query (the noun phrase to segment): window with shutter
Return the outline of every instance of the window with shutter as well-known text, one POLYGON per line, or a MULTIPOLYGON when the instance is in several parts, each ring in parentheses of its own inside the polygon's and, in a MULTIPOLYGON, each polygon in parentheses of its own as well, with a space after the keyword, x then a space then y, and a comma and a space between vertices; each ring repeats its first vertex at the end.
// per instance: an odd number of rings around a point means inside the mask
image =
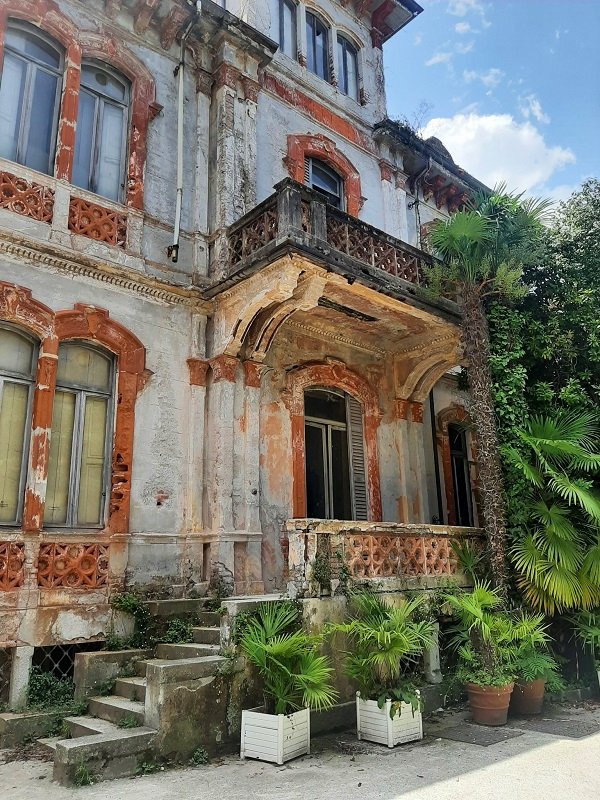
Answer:
POLYGON ((368 520, 367 475, 366 470, 364 440, 363 415, 363 409, 360 403, 352 397, 347 394, 347 414, 349 434, 349 443, 351 470, 351 476, 354 512, 354 520, 368 520))

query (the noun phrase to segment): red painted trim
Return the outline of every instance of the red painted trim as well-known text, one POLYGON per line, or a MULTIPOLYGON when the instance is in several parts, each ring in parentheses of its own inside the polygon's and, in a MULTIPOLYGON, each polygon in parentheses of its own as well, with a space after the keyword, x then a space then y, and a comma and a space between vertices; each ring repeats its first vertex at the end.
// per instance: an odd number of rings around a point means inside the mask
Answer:
POLYGON ((345 391, 361 403, 363 410, 363 421, 367 474, 367 485, 370 521, 381 521, 382 509, 379 462, 377 440, 377 432, 381 419, 381 414, 376 392, 364 378, 344 365, 337 364, 308 364, 291 371, 287 377, 287 389, 285 401, 289 408, 291 417, 292 458, 293 480, 292 503, 292 515, 296 518, 306 517, 305 456, 304 417, 304 392, 307 388, 314 387, 336 388, 345 391))

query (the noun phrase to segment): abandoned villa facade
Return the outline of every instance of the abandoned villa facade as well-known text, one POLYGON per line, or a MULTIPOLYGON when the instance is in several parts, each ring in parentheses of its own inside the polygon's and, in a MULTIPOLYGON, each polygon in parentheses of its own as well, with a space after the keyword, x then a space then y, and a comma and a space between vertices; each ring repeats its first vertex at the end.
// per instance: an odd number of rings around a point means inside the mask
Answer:
POLYGON ((0 699, 19 704, 31 665, 51 647, 103 642, 109 629, 110 595, 131 588, 158 597, 202 596, 213 587, 238 595, 304 590, 308 564, 322 544, 337 549, 350 576, 392 582, 402 577, 418 585, 457 572, 448 536, 477 533, 476 444, 469 428, 468 397, 459 385, 458 307, 451 299, 432 299, 420 290, 428 263, 426 228, 460 208, 479 184, 455 164, 438 140, 422 141, 405 126, 386 119, 382 45, 422 10, 413 0, 229 0, 220 4, 166 0, 0 0, 0 699))

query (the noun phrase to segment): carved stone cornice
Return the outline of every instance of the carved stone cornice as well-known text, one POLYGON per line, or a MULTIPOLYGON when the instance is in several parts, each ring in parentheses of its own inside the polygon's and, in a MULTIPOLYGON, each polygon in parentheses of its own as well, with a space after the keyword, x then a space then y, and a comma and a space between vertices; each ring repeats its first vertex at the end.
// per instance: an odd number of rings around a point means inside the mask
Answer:
MULTIPOLYGON (((197 289, 176 287, 123 266, 115 266, 86 257, 78 253, 79 262, 72 260, 56 248, 43 250, 5 238, 0 238, 0 252, 24 262, 42 265, 62 273, 90 278, 105 284, 121 288, 159 302, 193 307, 196 311, 209 315, 212 311, 212 303, 201 298, 197 289)), ((45 248, 49 248, 48 244, 44 243, 45 248)))

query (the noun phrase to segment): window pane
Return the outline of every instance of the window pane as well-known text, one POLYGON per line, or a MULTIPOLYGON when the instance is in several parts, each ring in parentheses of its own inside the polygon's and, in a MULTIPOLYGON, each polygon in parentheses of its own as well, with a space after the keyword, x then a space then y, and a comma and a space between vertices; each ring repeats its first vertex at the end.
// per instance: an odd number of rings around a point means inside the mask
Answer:
POLYGON ((354 49, 349 47, 346 52, 347 76, 347 84, 346 93, 357 101, 359 99, 358 80, 358 59, 356 51, 354 49))
POLYGON ((16 522, 17 514, 20 497, 20 485, 25 437, 29 388, 27 385, 5 381, 3 385, 0 409, 0 522, 5 523, 16 522))
POLYGON ((328 68, 328 37, 326 29, 321 24, 317 22, 315 33, 316 67, 315 72, 323 79, 328 80, 329 69, 328 68))
POLYGON ((20 128, 26 67, 25 63, 7 52, 5 54, 0 86, 0 156, 10 160, 16 160, 19 129, 20 128))
POLYGON ((124 103, 126 102, 127 89, 124 83, 102 69, 89 65, 82 67, 81 78, 81 85, 91 89, 99 94, 124 103))
POLYGON ((26 55, 30 58, 40 62, 56 69, 60 68, 60 56, 57 50, 47 43, 33 34, 24 31, 13 29, 9 29, 6 36, 6 45, 26 55))
POLYGON ((121 192, 122 174, 122 160, 124 113, 122 108, 106 103, 103 105, 102 122, 102 128, 99 134, 100 138, 99 147, 99 156, 97 168, 96 187, 97 193, 112 200, 118 200, 121 192))
POLYGON ((325 440, 325 429, 311 424, 305 424, 305 449, 307 517, 322 519, 327 518, 326 495, 328 488, 326 483, 325 440))
POLYGON ((103 490, 105 458, 105 444, 108 402, 106 398, 86 397, 82 444, 80 481, 77 522, 81 525, 99 525, 102 520, 103 490))
POLYGON ((51 438, 48 471, 48 476, 44 522, 49 525, 66 523, 69 493, 71 458, 75 416, 76 397, 73 393, 56 390, 54 401, 51 438))
POLYGON ((16 332, 11 330, 0 328, 0 370, 26 377, 32 377, 33 373, 33 351, 34 345, 30 340, 16 332))
POLYGON ((84 91, 80 91, 76 132, 76 139, 73 169, 73 184, 85 189, 90 189, 90 181, 94 140, 95 119, 96 111, 96 98, 84 91))
POLYGON ((74 344, 63 344, 59 349, 59 355, 57 375, 57 383, 61 385, 74 386, 109 392, 111 381, 111 360, 97 351, 74 344))
POLYGON ((41 172, 50 173, 50 156, 52 149, 53 130, 56 106, 58 77, 35 66, 32 78, 33 84, 31 99, 30 120, 27 147, 24 160, 25 165, 41 172))
POLYGON ((284 0, 281 5, 281 15, 282 13, 281 27, 282 41, 280 41, 281 50, 287 55, 292 58, 296 58, 297 54, 296 16, 296 8, 295 4, 284 0))
POLYGON ((331 392, 314 390, 305 392, 305 416, 346 423, 346 404, 343 396, 331 392))
POLYGON ((350 485, 349 457, 347 435, 347 431, 331 428, 331 460, 333 503, 333 517, 337 519, 348 520, 352 518, 352 507, 350 485))

